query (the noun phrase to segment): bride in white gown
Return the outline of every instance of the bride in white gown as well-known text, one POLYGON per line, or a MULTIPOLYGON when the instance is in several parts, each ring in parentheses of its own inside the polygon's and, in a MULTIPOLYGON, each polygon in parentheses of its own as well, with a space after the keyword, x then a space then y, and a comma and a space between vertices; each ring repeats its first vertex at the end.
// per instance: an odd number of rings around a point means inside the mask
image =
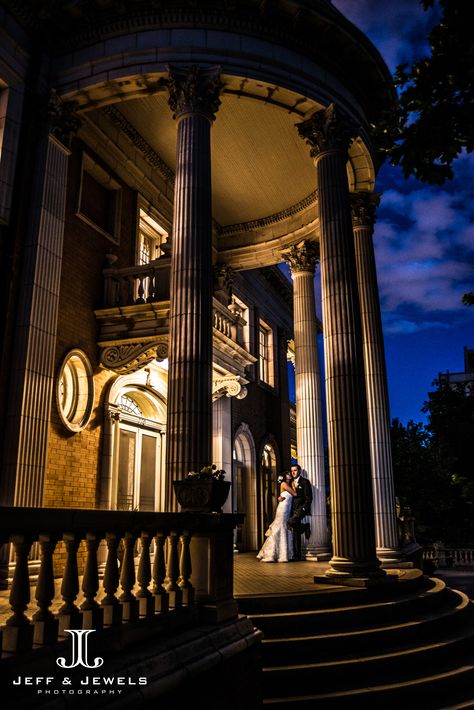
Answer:
POLYGON ((280 496, 284 499, 278 503, 274 519, 265 534, 267 539, 258 553, 257 558, 262 562, 289 562, 293 556, 293 535, 292 531, 288 529, 287 524, 288 518, 290 517, 292 505, 292 499, 296 494, 291 486, 292 476, 288 471, 277 479, 280 481, 280 496))

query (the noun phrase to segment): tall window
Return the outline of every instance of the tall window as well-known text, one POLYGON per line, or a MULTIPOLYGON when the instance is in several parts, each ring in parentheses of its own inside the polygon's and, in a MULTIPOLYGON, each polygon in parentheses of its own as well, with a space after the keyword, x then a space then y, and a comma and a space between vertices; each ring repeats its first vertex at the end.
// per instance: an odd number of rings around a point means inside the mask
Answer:
POLYGON ((274 384, 273 343, 273 336, 271 328, 267 324, 260 320, 259 325, 259 374, 260 380, 271 386, 275 385, 274 384))
POLYGON ((137 264, 142 265, 147 264, 161 256, 163 252, 160 247, 166 241, 168 236, 166 231, 161 227, 155 219, 154 219, 141 208, 139 211, 139 228, 138 239, 137 264))
POLYGON ((116 492, 116 507, 120 510, 131 510, 152 511, 161 509, 161 478, 164 450, 164 424, 165 412, 163 408, 158 408, 149 395, 138 390, 128 390, 120 396, 114 408, 119 419, 115 434, 117 438, 115 448, 116 492))
POLYGON ((87 153, 83 153, 81 179, 76 212, 77 216, 108 239, 118 244, 120 235, 121 188, 117 181, 104 169, 87 153))

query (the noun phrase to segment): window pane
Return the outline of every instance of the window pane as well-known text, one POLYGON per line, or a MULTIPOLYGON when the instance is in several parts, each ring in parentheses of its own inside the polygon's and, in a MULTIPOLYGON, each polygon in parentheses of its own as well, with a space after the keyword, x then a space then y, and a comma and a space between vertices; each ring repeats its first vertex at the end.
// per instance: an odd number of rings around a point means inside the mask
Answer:
POLYGON ((155 509, 155 486, 156 464, 156 437, 144 434, 142 438, 141 465, 140 484, 140 501, 139 506, 140 510, 151 511, 155 509))
POLYGON ((136 433, 120 429, 119 452, 118 479, 117 504, 117 508, 123 510, 133 510, 133 492, 135 472, 135 463, 136 433))

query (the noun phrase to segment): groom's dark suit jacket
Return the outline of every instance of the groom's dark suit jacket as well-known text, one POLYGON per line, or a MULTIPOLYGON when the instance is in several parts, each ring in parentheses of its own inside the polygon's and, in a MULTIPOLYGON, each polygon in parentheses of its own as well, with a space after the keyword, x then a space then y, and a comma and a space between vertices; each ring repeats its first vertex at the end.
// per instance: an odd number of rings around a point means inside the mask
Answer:
POLYGON ((305 515, 310 513, 313 495, 312 494, 312 488, 309 480, 300 475, 295 490, 297 495, 293 497, 292 506, 292 518, 297 514, 297 517, 301 519, 305 515))

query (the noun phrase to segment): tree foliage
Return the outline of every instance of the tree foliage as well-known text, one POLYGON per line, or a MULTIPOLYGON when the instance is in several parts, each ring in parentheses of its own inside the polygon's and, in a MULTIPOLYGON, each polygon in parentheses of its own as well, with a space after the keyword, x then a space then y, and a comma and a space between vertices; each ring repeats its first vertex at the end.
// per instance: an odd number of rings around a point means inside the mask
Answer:
POLYGON ((403 506, 411 508, 416 521, 417 538, 423 544, 428 545, 439 539, 452 546, 474 545, 474 468, 472 462, 472 442, 474 438, 474 393, 462 385, 454 386, 439 384, 434 391, 429 393, 423 409, 428 415, 427 426, 411 421, 405 426, 397 419, 393 420, 391 430, 395 484, 396 492, 403 506))
POLYGON ((387 114, 379 126, 374 127, 375 138, 383 157, 388 158, 393 165, 399 165, 406 177, 412 175, 421 180, 433 184, 442 184, 453 177, 452 162, 465 149, 469 154, 474 148, 474 44, 472 40, 472 3, 459 0, 421 0, 425 10, 433 12, 436 5, 441 14, 439 22, 428 35, 431 54, 409 66, 405 64, 397 67, 395 81, 399 95, 399 115, 387 114))

